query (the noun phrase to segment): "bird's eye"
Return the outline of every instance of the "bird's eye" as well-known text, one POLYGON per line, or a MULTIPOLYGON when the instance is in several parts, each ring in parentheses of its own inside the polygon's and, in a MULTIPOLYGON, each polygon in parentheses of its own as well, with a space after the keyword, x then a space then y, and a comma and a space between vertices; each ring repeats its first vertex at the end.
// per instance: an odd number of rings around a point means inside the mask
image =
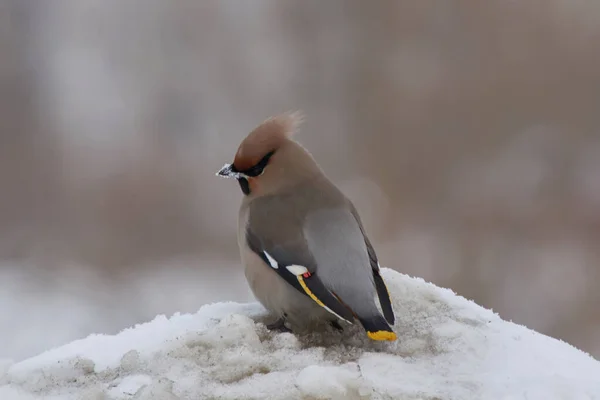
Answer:
POLYGON ((246 175, 250 177, 256 177, 262 174, 270 159, 274 153, 274 151, 272 151, 265 155, 257 164, 250 168, 242 172, 246 175))

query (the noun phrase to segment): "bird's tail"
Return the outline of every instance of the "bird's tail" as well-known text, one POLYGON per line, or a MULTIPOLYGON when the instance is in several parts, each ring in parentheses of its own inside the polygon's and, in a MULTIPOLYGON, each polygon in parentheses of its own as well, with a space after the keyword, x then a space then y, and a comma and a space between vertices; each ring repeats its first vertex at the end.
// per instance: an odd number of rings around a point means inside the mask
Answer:
POLYGON ((368 317, 365 318, 359 317, 359 320, 366 331, 369 338, 373 340, 382 341, 386 340, 393 341, 397 339, 397 337, 393 330, 384 317, 380 315, 368 317))

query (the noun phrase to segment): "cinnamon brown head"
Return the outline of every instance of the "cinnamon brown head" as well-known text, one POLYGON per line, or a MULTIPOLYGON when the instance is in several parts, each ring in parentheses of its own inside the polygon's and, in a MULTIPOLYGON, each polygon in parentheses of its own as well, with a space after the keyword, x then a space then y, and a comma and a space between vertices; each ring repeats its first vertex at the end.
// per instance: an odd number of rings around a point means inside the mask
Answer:
MULTIPOLYGON (((273 163, 279 164, 281 168, 288 170, 290 168, 283 168, 289 163, 284 160, 289 156, 299 152, 305 153, 301 146, 294 142, 291 138, 302 121, 302 114, 298 112, 290 112, 267 119, 250 132, 239 146, 232 163, 226 165, 216 174, 225 177, 232 177, 237 179, 243 192, 247 195, 257 187, 277 187, 276 179, 282 172, 263 175, 267 167, 273 163), (261 183, 259 185, 259 175, 261 183)), ((313 159, 307 154, 308 158, 313 159)))
POLYGON ((301 115, 298 112, 279 115, 266 120, 249 133, 240 145, 235 155, 233 166, 239 171, 246 171, 260 164, 263 159, 281 147, 295 132, 301 121, 301 115))

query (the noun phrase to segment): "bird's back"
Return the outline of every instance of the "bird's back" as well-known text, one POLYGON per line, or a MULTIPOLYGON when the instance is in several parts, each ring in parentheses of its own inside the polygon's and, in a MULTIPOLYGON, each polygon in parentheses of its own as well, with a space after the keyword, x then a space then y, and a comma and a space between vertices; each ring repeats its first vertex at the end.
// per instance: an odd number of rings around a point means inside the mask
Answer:
POLYGON ((255 235, 261 240, 266 248, 277 249, 285 249, 280 253, 289 255, 289 262, 302 265, 317 273, 322 281, 357 311, 361 311, 364 306, 371 312, 374 305, 373 299, 375 292, 372 272, 364 236, 358 221, 352 211, 352 203, 331 183, 324 178, 318 182, 313 181, 297 187, 292 191, 253 199, 248 205, 248 221, 255 235))

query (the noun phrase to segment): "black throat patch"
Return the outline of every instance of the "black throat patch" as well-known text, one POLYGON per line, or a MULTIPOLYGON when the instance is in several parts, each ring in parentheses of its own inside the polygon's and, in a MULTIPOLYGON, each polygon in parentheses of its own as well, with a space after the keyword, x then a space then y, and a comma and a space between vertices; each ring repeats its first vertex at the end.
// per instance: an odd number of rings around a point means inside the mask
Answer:
POLYGON ((249 183, 247 179, 243 177, 241 177, 237 179, 239 184, 242 191, 245 195, 249 195, 250 194, 250 190, 249 183))

